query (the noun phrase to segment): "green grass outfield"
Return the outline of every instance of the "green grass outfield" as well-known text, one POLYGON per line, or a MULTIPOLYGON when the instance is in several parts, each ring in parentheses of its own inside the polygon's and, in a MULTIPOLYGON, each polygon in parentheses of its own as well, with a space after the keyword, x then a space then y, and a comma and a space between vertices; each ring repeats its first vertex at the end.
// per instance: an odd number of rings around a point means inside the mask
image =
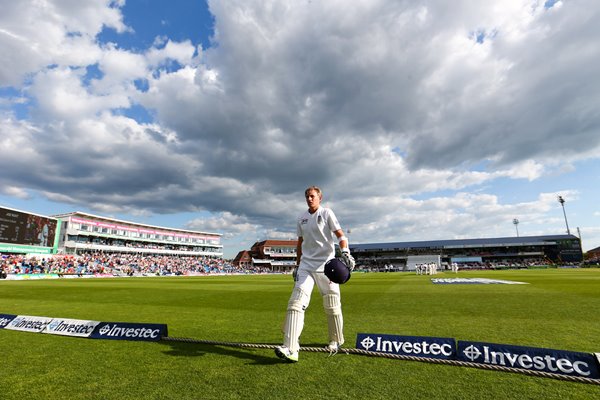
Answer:
MULTIPOLYGON (((86 339, 0 330, 0 399, 387 399, 600 399, 600 386, 504 372, 365 356, 340 354, 330 358, 324 353, 303 352, 298 364, 285 364, 275 357, 272 350, 236 348, 189 343, 163 342, 154 343, 86 339)), ((383 333, 401 335, 452 337, 457 339, 550 348, 586 352, 600 352, 600 269, 549 269, 535 270, 459 272, 458 276, 513 280, 530 283, 526 285, 434 285, 428 276, 400 273, 355 274, 342 290, 347 347, 355 347, 356 333, 383 333)), ((293 284, 290 276, 246 276, 56 280, 50 281, 0 281, 0 313, 108 321, 167 323, 170 336, 233 342, 279 344, 286 305, 293 284)), ((305 346, 324 346, 326 342, 326 321, 320 297, 314 292, 301 342, 305 346)), ((453 273, 440 273, 436 277, 455 277, 453 273)))

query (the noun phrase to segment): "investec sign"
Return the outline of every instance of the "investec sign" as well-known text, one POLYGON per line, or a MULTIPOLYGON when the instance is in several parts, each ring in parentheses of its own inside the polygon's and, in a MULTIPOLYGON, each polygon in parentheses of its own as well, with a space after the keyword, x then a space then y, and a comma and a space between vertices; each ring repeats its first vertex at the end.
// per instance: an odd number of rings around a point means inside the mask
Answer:
POLYGON ((491 279, 483 278, 434 278, 431 279, 432 283, 437 284, 528 284, 523 282, 504 280, 491 279))
POLYGON ((96 339, 130 340, 145 341, 160 341, 163 336, 167 336, 168 333, 166 324, 125 323, 115 322, 101 322, 95 329, 90 337, 96 339))
POLYGON ((5 329, 21 331, 32 332, 39 333, 45 330, 47 326, 52 320, 52 318, 32 316, 17 315, 11 322, 6 325, 5 329))
POLYGON ((54 318, 47 326, 46 330, 42 332, 44 333, 80 337, 89 337, 100 322, 98 321, 94 321, 70 319, 62 319, 54 318))
POLYGON ((126 323, 114 322, 105 322, 71 319, 42 317, 5 314, 0 314, 0 329, 16 330, 30 332, 99 339, 129 340, 142 341, 159 341, 168 335, 167 324, 126 323))
POLYGON ((598 363, 593 354, 541 348, 465 341, 458 341, 458 359, 464 361, 529 370, 535 370, 564 375, 575 376, 596 379, 600 378, 598 363))
POLYGON ((17 315, 7 314, 0 314, 0 329, 2 329, 6 327, 9 323, 17 317, 17 315))
POLYGON ((456 359, 456 352, 455 339, 451 338, 424 337, 416 336, 401 336, 381 334, 370 334, 360 333, 357 335, 356 348, 368 351, 419 357, 443 359, 456 359))

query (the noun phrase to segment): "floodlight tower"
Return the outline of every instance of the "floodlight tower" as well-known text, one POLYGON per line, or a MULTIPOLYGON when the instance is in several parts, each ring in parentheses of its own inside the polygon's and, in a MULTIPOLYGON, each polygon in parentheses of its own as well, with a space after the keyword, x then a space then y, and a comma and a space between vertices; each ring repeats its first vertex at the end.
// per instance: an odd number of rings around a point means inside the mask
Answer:
POLYGON ((579 227, 577 227, 577 231, 579 239, 580 249, 580 250, 583 256, 583 252, 582 241, 581 232, 579 227))
POLYGON ((515 225, 516 233, 517 237, 519 237, 519 233, 518 228, 519 220, 516 218, 513 219, 513 224, 515 225))
POLYGON ((564 205, 565 201, 563 197, 560 195, 558 195, 558 200, 562 207, 564 217, 567 230, 567 234, 570 235, 570 230, 569 228, 565 210, 564 205))

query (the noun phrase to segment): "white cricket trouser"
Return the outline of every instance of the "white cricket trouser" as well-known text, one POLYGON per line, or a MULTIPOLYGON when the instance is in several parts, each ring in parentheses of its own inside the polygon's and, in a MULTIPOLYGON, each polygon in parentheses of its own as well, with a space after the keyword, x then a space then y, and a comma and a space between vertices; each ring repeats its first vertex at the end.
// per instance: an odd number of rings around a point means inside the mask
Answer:
POLYGON ((327 316, 328 324, 329 340, 338 342, 340 345, 344 343, 343 332, 343 319, 341 310, 340 293, 339 285, 330 281, 322 271, 318 272, 301 267, 298 270, 297 279, 293 290, 289 300, 285 322, 283 327, 284 339, 283 345, 287 347, 294 353, 300 349, 299 340, 304 324, 304 313, 310 302, 310 297, 314 287, 315 283, 323 299, 323 305, 327 316))

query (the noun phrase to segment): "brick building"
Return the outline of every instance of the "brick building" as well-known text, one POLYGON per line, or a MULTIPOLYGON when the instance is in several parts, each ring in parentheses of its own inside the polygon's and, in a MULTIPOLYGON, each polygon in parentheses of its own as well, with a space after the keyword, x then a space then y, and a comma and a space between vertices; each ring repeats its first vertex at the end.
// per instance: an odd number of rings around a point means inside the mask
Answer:
POLYGON ((240 267, 266 268, 273 272, 289 272, 296 266, 296 256, 297 240, 265 240, 254 243, 250 250, 243 250, 238 253, 233 262, 234 265, 240 267))

